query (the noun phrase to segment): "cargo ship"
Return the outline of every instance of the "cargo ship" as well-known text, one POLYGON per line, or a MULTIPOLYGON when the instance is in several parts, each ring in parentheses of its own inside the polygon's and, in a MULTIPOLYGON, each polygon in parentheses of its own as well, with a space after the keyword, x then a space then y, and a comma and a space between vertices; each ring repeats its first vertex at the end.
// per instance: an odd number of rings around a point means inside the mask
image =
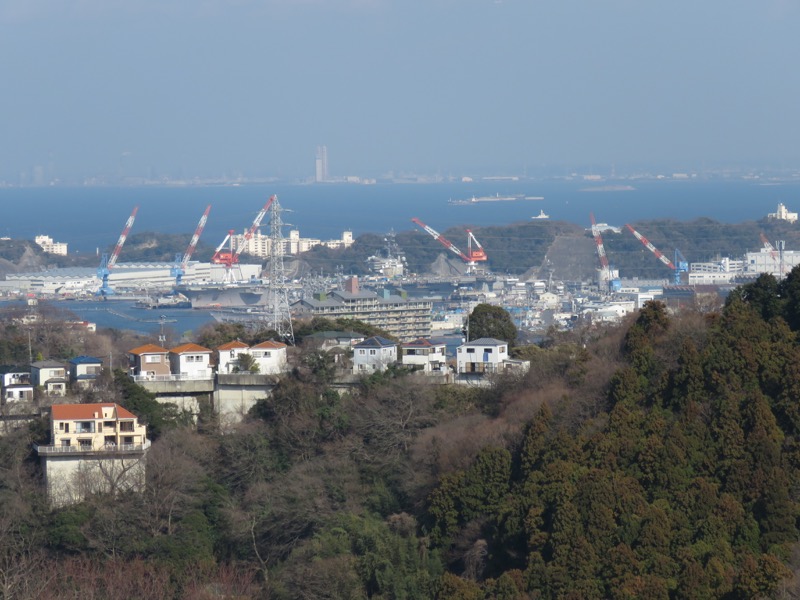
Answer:
POLYGON ((524 200, 544 200, 544 196, 527 196, 523 194, 501 196, 499 193, 493 196, 473 196, 469 199, 450 199, 448 202, 453 205, 468 205, 485 202, 506 202, 524 200))

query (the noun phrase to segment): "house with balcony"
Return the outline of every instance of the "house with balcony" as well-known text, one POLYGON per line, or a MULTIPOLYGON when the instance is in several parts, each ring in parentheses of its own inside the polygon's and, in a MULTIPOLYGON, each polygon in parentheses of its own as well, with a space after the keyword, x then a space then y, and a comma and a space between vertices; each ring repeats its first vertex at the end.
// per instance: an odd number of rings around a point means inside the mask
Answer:
POLYGON ((4 368, 0 367, 0 372, 2 375, 0 381, 0 398, 3 404, 11 402, 29 402, 33 400, 33 387, 30 373, 23 371, 17 367, 8 367, 4 368))
POLYGON ((402 344, 400 349, 401 355, 400 360, 402 364, 422 371, 426 373, 439 373, 446 369, 446 343, 433 343, 429 340, 424 338, 420 338, 416 340, 402 344))
POLYGON ((523 361, 510 358, 508 352, 508 342, 492 338, 479 338, 458 347, 456 355, 457 373, 462 379, 477 376, 482 376, 516 371, 526 372, 530 365, 529 361, 523 361))
POLYGON ((172 349, 169 352, 170 371, 173 375, 180 379, 213 379, 213 373, 211 360, 213 352, 209 349, 193 343, 187 343, 172 349))
POLYGON ((67 372, 64 364, 58 361, 52 360, 44 360, 31 363, 31 382, 34 388, 41 388, 44 394, 51 396, 65 396, 67 391, 67 372))
POLYGON ((96 379, 102 370, 102 360, 98 358, 87 356, 79 356, 69 360, 69 377, 71 384, 84 388, 92 387, 96 379))
POLYGON ((127 352, 129 360, 129 372, 135 380, 155 380, 159 378, 167 377, 171 374, 168 350, 154 344, 148 344, 135 348, 127 352))
POLYGON ((62 506, 81 501, 89 495, 100 493, 115 493, 140 490, 144 487, 145 465, 144 459, 150 443, 146 436, 146 426, 139 424, 136 416, 118 404, 112 403, 94 403, 90 404, 55 404, 51 407, 50 424, 50 444, 34 446, 42 463, 48 498, 53 506, 62 506))
POLYGON ((388 366, 397 362, 397 343, 380 336, 373 336, 359 343, 354 346, 353 363, 353 374, 370 374, 377 371, 382 371, 387 370, 388 366))

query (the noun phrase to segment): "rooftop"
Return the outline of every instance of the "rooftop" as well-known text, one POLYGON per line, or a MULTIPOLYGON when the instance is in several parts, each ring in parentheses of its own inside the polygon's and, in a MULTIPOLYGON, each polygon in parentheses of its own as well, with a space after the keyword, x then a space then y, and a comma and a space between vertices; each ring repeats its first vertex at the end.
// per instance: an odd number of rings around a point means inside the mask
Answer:
POLYGON ((127 353, 135 355, 152 354, 164 354, 168 353, 168 350, 154 344, 147 344, 131 350, 127 353))
POLYGON ((364 348, 369 347, 373 348, 384 347, 392 347, 397 345, 396 342, 387 339, 379 336, 373 336, 355 345, 355 347, 360 348, 364 348))
POLYGON ((174 348, 169 351, 173 354, 198 353, 209 353, 213 352, 209 349, 193 343, 187 343, 174 348))
POLYGON ((84 419, 89 420, 99 418, 103 418, 103 409, 111 408, 114 411, 113 418, 136 418, 136 416, 126 409, 114 403, 93 403, 91 404, 54 404, 51 408, 52 420, 73 420, 84 419))

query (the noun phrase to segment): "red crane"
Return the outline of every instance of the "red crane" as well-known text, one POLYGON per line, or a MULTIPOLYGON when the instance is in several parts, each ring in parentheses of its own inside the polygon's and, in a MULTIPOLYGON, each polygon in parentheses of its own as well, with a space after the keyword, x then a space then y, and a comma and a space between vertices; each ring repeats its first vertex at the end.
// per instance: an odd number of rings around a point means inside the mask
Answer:
POLYGON ((488 258, 485 251, 474 235, 468 228, 467 231, 468 251, 466 255, 457 247, 445 237, 415 217, 410 220, 424 230, 448 249, 459 256, 467 265, 469 271, 476 266, 476 262, 485 262, 488 258), (474 250, 472 246, 473 240, 477 248, 474 250))
POLYGON ((234 251, 233 245, 233 238, 234 230, 229 230, 227 236, 216 249, 214 254, 211 259, 211 263, 216 264, 221 264, 225 266, 225 281, 228 282, 232 281, 232 267, 239 262, 239 256, 258 227, 272 204, 277 199, 276 195, 272 195, 261 210, 257 215, 248 231, 244 235, 242 241, 234 251), (227 242, 231 242, 227 250, 223 250, 227 242))
POLYGON ((664 264, 674 271, 674 283, 678 286, 681 282, 681 273, 688 273, 689 265, 683 256, 677 248, 675 250, 675 263, 662 253, 645 237, 637 231, 631 225, 627 224, 625 225, 641 243, 649 250, 664 264))
POLYGON ((604 281, 610 282, 611 278, 611 272, 604 246, 600 230, 597 226, 593 213, 590 213, 591 229, 597 248, 597 253, 601 266, 601 279, 604 281))
POLYGON ((195 231, 183 256, 176 254, 175 258, 175 262, 171 270, 171 274, 175 279, 175 286, 180 285, 182 277, 185 273, 188 264, 195 250, 200 237, 207 221, 208 216, 212 205, 208 205, 203 213, 195 231))
POLYGON ((676 267, 671 260, 662 253, 645 237, 633 228, 630 224, 626 224, 626 226, 637 239, 649 250, 664 264, 674 271, 678 269, 676 267))
POLYGON ((763 233, 760 233, 760 238, 766 250, 769 251, 778 269, 782 275, 784 274, 779 255, 777 251, 774 247, 769 241, 763 233))
POLYGON ((108 284, 108 279, 110 272, 114 267, 116 263, 123 246, 132 227, 139 207, 135 206, 131 214, 127 220, 123 230, 110 257, 105 252, 101 258, 101 262, 97 272, 98 276, 101 280, 101 286, 97 293, 104 296, 115 294, 113 290, 108 284))

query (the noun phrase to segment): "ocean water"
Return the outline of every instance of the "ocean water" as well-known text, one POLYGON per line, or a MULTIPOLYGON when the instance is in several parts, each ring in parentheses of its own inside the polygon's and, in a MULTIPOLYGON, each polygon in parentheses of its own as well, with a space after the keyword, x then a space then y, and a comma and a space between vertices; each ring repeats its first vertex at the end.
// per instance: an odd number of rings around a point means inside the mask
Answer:
POLYGON ((800 210, 800 181, 769 184, 751 180, 652 180, 611 182, 634 186, 634 190, 598 190, 609 183, 558 180, 484 181, 466 183, 353 185, 345 184, 208 186, 186 187, 90 187, 0 188, 0 236, 29 239, 43 233, 70 245, 70 252, 93 253, 113 247, 134 205, 140 206, 132 232, 192 233, 206 205, 213 205, 202 241, 216 246, 231 228, 241 233, 250 223, 271 194, 277 194, 285 211, 283 218, 288 227, 299 229, 302 236, 329 239, 339 238, 344 230, 353 231, 355 235, 415 229, 410 219, 415 216, 440 232, 457 225, 477 227, 527 221, 543 209, 551 218, 588 226, 591 212, 597 221, 619 226, 627 222, 665 218, 688 221, 702 216, 729 223, 761 219, 781 202, 791 210, 800 210), (542 201, 489 202, 454 206, 447 201, 494 194, 544 196, 542 201))

